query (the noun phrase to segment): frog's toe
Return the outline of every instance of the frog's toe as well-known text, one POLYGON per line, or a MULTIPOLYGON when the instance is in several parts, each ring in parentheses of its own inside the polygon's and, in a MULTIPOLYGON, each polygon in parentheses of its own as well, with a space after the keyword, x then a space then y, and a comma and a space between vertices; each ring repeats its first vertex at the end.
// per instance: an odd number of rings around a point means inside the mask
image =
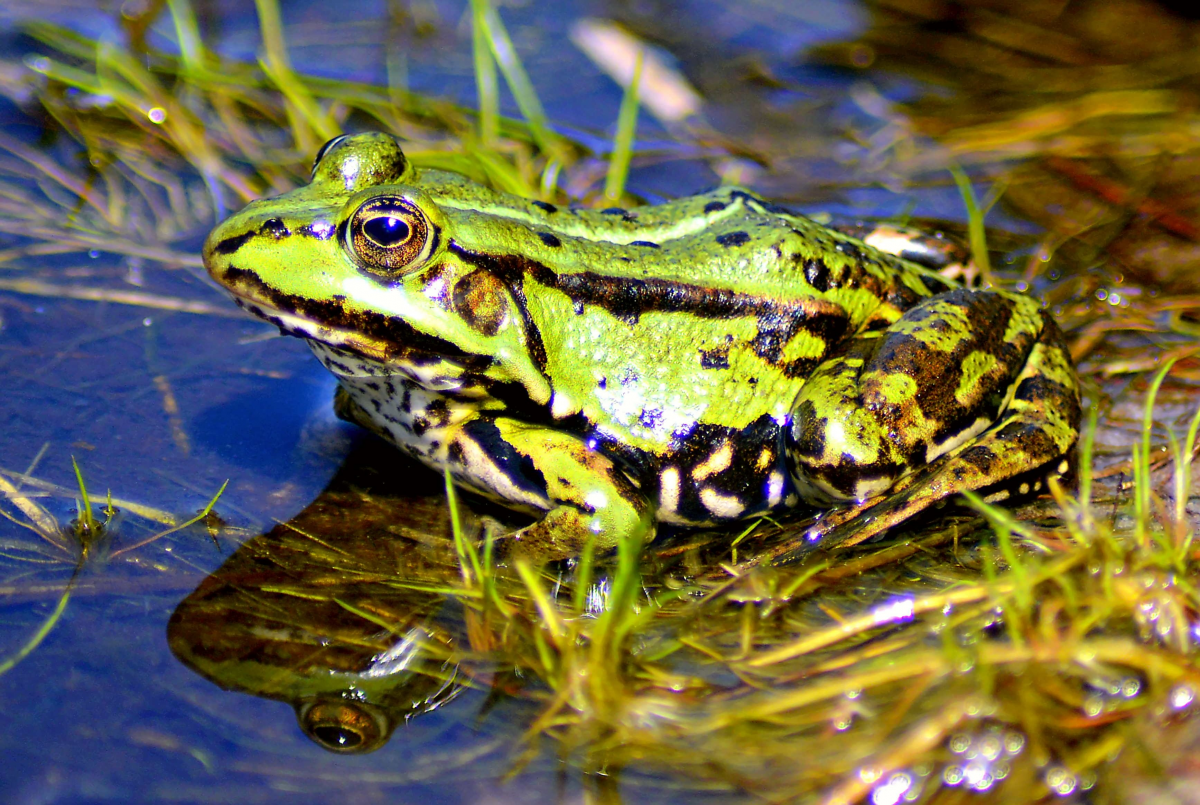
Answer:
POLYGON ((619 533, 597 527, 595 516, 568 506, 562 506, 548 512, 541 520, 503 537, 497 543, 502 557, 524 559, 538 564, 582 555, 590 542, 594 553, 599 554, 612 550, 621 540, 637 540, 640 545, 652 540, 655 532, 653 521, 648 519, 635 523, 623 523, 619 533))
POLYGON ((828 549, 853 546, 881 536, 889 529, 945 501, 952 502, 957 493, 969 489, 989 503, 1010 503, 1037 496, 1048 488, 1048 478, 1070 481, 1074 477, 1075 463, 1071 455, 1056 458, 1041 465, 989 484, 974 486, 971 482, 971 466, 989 463, 986 447, 978 452, 965 454, 963 464, 951 459, 945 466, 933 466, 911 478, 910 484, 903 490, 858 504, 852 504, 832 511, 812 525, 805 534, 804 543, 776 557, 775 564, 784 564, 797 559, 817 548, 828 549))

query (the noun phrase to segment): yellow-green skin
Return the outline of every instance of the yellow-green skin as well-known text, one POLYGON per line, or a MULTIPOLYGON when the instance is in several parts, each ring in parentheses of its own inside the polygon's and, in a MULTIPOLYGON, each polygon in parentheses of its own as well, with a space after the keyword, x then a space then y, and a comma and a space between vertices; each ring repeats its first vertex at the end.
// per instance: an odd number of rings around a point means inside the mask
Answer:
POLYGON ((1059 330, 1036 300, 1013 293, 959 289, 936 273, 732 188, 630 211, 566 209, 493 191, 454 173, 414 168, 391 135, 363 134, 331 140, 317 157, 311 185, 251 204, 215 228, 203 248, 206 267, 244 309, 307 341, 341 383, 340 413, 374 430, 434 469, 448 468, 458 483, 516 508, 545 516, 512 535, 518 546, 544 556, 570 556, 592 539, 599 548, 653 537, 657 522, 703 526, 808 504, 834 507, 808 533, 815 543, 856 543, 939 501, 969 488, 996 500, 1037 490, 1047 476, 1067 472, 1079 422, 1079 386, 1059 330))

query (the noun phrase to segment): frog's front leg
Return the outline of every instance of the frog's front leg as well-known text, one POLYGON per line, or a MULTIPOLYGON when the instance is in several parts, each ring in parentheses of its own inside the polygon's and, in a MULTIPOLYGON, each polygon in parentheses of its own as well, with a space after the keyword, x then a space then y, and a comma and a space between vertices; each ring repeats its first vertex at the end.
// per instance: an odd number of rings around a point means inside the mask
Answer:
POLYGON ((598 551, 610 549, 625 540, 651 541, 656 531, 652 505, 610 459, 588 448, 582 439, 556 430, 503 417, 492 418, 480 417, 466 422, 456 429, 447 444, 446 459, 456 480, 474 490, 525 508, 546 511, 540 520, 509 535, 509 551, 546 560, 579 555, 590 540, 598 551))
POLYGON ((1077 436, 1080 413, 1078 383, 1060 330, 1033 298, 996 291, 955 290, 922 301, 886 329, 856 335, 846 353, 821 365, 801 390, 794 413, 791 447, 797 488, 808 501, 819 504, 851 500, 853 504, 820 520, 809 537, 824 544, 855 544, 958 492, 974 489, 1001 499, 1011 492, 1029 494, 1049 475, 1066 473, 1077 436))

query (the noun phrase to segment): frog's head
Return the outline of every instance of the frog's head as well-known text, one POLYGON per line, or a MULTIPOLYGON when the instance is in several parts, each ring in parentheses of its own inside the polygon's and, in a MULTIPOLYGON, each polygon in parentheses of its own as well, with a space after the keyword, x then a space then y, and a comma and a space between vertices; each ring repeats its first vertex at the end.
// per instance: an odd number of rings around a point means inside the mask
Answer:
POLYGON ((511 365, 518 377, 536 371, 528 362, 524 331, 508 286, 496 273, 471 264, 452 248, 454 230, 471 230, 472 200, 486 198, 490 192, 458 175, 414 169, 392 135, 372 133, 338 137, 323 146, 316 159, 310 184, 280 196, 254 201, 215 228, 204 243, 203 258, 207 270, 248 312, 279 325, 283 331, 380 361, 406 361, 417 355, 448 357, 479 365, 499 360, 511 365))

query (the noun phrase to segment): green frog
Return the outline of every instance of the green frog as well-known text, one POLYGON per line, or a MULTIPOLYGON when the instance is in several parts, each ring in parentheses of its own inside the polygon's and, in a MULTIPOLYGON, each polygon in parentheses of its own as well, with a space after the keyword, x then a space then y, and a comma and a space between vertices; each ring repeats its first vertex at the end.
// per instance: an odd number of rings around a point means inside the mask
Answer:
POLYGON ((1007 291, 966 289, 915 261, 902 238, 881 239, 888 252, 730 186, 655 206, 599 210, 565 207, 494 191, 457 173, 414 167, 390 134, 366 133, 337 137, 319 150, 308 186, 252 203, 214 228, 203 248, 205 267, 245 310, 304 340, 339 381, 338 414, 363 425, 466 488, 539 518, 510 535, 515 551, 560 557, 654 538, 658 525, 707 526, 808 506, 822 509, 805 533, 810 544, 857 544, 968 489, 992 501, 1033 494, 1052 477, 1070 473, 1080 414, 1078 381, 1060 329, 1036 299, 1007 291))

